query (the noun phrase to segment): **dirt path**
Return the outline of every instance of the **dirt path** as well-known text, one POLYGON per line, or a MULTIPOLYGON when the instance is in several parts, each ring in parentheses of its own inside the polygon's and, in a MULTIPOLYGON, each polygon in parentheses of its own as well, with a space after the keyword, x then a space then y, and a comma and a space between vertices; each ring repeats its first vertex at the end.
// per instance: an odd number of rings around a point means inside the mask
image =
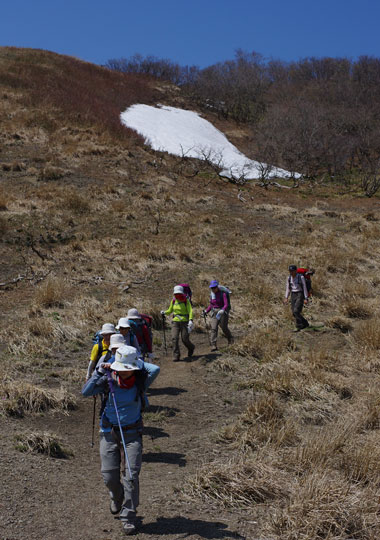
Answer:
MULTIPOLYGON (((149 392, 150 412, 163 411, 167 416, 162 424, 146 421, 146 435, 144 439, 144 461, 141 476, 141 504, 138 510, 143 522, 137 537, 143 539, 205 538, 209 539, 254 538, 245 534, 247 525, 236 512, 217 513, 209 506, 187 502, 177 495, 188 475, 196 470, 201 461, 209 462, 219 452, 211 434, 241 410, 240 398, 223 374, 206 369, 216 357, 204 343, 206 336, 198 335, 193 338, 197 345, 196 354, 192 360, 173 363, 168 356, 156 361, 162 366, 160 375, 149 392)), ((101 479, 97 435, 94 449, 90 448, 92 419, 92 400, 79 397, 79 409, 68 416, 45 416, 22 419, 1 419, 2 432, 8 435, 0 441, 2 469, 2 481, 0 489, 0 536, 2 540, 36 539, 111 540, 123 537, 120 522, 110 515, 108 495, 101 479), (50 459, 40 455, 22 454, 14 449, 14 434, 30 429, 55 431, 74 449, 75 456, 68 460, 50 459), (17 473, 14 465, 17 461, 17 473)))

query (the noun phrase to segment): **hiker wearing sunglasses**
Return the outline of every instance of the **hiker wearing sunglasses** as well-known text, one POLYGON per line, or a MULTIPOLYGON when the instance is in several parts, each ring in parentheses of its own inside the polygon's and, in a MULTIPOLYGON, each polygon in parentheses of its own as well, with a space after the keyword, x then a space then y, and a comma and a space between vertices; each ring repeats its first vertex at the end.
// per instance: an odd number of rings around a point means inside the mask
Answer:
POLYGON ((133 534, 136 530, 136 514, 139 503, 139 476, 142 460, 142 412, 147 402, 145 391, 152 383, 159 374, 160 368, 156 365, 144 362, 138 358, 136 348, 126 345, 122 345, 115 350, 113 355, 108 362, 100 364, 95 370, 91 378, 87 381, 82 390, 83 396, 94 396, 98 394, 103 394, 100 421, 100 447, 101 471, 104 482, 109 491, 110 499, 110 510, 113 515, 119 514, 125 534, 133 534))

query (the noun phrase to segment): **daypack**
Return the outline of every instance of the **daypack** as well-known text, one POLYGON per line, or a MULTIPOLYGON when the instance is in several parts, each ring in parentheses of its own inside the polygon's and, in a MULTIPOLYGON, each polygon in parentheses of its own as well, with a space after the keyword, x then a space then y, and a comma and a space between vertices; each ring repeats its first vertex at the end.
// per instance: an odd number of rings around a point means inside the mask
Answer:
POLYGON ((131 329, 136 336, 142 353, 151 352, 151 348, 153 339, 152 332, 152 317, 148 315, 140 313, 140 320, 133 319, 129 319, 129 324, 131 325, 131 329), (148 333, 150 343, 147 342, 144 330, 148 333))
MULTIPOLYGON (((186 283, 177 284, 182 287, 183 287, 185 296, 188 298, 192 306, 193 306, 192 299, 192 291, 190 285, 186 283)), ((174 296, 173 298, 173 302, 175 300, 174 296)))
MULTIPOLYGON (((308 294, 308 296, 312 296, 312 287, 311 276, 315 273, 314 269, 310 269, 301 267, 297 269, 297 275, 303 275, 305 279, 306 286, 308 294)), ((290 285, 290 275, 289 277, 289 287, 290 285)))
MULTIPOLYGON (((232 292, 228 287, 219 285, 218 287, 221 292, 226 294, 228 306, 227 311, 229 312, 231 309, 231 305, 230 296, 232 293, 232 292)), ((214 293, 211 293, 211 297, 212 299, 212 294, 214 293)))
POLYGON ((93 346, 97 344, 98 346, 98 354, 96 359, 96 363, 98 363, 98 362, 101 357, 103 353, 103 338, 99 331, 97 331, 94 335, 92 339, 93 346))

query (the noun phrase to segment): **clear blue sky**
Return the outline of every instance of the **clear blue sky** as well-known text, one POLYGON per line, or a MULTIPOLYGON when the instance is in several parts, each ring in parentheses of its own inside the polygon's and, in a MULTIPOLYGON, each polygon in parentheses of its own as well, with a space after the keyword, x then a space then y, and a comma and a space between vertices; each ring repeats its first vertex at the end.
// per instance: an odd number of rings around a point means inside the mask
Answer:
POLYGON ((0 45, 39 48, 70 55, 101 65, 111 58, 127 57, 137 52, 143 55, 152 54, 161 58, 168 58, 181 64, 194 64, 202 67, 231 58, 237 48, 259 52, 267 58, 294 60, 308 56, 343 56, 353 58, 363 55, 380 56, 379 22, 380 18, 380 2, 375 0, 187 0, 65 0, 3 0, 1 7, 0 28, 0 45))

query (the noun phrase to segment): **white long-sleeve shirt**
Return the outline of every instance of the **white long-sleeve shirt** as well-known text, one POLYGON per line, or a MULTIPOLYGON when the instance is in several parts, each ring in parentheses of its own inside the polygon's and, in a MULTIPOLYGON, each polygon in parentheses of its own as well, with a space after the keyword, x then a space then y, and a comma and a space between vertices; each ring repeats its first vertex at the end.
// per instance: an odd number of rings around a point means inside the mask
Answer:
POLYGON ((299 274, 298 273, 294 279, 291 275, 287 277, 286 284, 286 289, 285 298, 287 299, 289 296, 291 292, 302 292, 303 290, 304 298, 307 299, 308 297, 308 293, 305 279, 303 275, 299 274))

